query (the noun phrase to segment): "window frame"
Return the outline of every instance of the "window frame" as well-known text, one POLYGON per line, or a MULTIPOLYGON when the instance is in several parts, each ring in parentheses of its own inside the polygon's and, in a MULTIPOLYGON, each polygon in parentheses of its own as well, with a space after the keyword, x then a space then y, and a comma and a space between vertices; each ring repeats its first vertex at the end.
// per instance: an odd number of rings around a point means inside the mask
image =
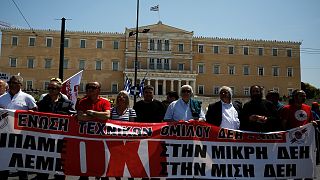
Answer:
POLYGON ((46 37, 46 46, 47 48, 52 48, 53 47, 53 38, 52 37, 46 37), (51 42, 49 40, 51 40, 51 42), (50 42, 50 43, 49 42, 50 42), (49 43, 49 44, 48 43, 49 43), (50 45, 49 45, 50 44, 50 45))
POLYGON ((81 49, 86 48, 87 48, 86 41, 86 39, 80 39, 80 47, 78 48, 83 48, 81 49))
POLYGON ((31 47, 35 47, 36 45, 36 37, 29 37, 28 46, 31 47), (31 39, 35 40, 33 41, 33 45, 31 39))

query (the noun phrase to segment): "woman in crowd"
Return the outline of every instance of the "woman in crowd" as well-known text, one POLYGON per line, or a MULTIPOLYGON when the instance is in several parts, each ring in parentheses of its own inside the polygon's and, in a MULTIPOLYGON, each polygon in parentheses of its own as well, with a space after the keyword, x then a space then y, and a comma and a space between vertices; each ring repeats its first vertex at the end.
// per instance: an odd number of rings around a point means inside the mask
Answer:
POLYGON ((135 121, 136 115, 136 113, 134 109, 129 107, 129 96, 127 92, 125 91, 120 91, 117 96, 115 102, 114 106, 111 111, 111 119, 116 120, 128 121, 132 122, 135 121))

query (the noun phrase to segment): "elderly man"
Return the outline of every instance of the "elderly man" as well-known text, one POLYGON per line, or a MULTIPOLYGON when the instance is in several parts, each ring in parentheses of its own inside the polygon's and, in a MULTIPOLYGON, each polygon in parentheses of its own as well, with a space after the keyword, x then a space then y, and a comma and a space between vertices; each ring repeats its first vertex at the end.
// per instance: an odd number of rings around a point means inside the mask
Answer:
MULTIPOLYGON (((37 110, 37 106, 34 98, 30 95, 26 93, 22 92, 21 88, 23 83, 23 78, 19 75, 14 75, 8 80, 9 88, 8 92, 0 96, 0 108, 8 109, 21 110, 37 110)), ((23 171, 18 171, 19 179, 21 180, 28 179, 27 174, 27 172, 23 171)), ((1 179, 8 179, 9 171, 0 171, 0 175, 1 179)))
POLYGON ((6 93, 8 89, 8 85, 5 81, 0 79, 0 96, 5 93, 6 93))
POLYGON ((206 122, 222 128, 237 129, 239 129, 240 125, 239 116, 242 109, 242 105, 241 102, 237 101, 232 101, 232 90, 230 87, 226 86, 222 86, 219 90, 220 101, 219 101, 215 103, 209 104, 207 113, 206 114, 206 122))
POLYGON ((177 121, 182 120, 186 121, 193 120, 203 121, 205 120, 205 116, 203 111, 201 107, 201 102, 198 101, 191 98, 193 94, 193 90, 191 86, 189 85, 183 85, 181 88, 181 96, 178 100, 174 101, 168 106, 164 119, 166 121, 177 121))
POLYGON ((284 106, 281 112, 281 122, 282 126, 285 130, 290 129, 301 126, 313 121, 313 115, 312 117, 311 107, 305 104, 306 97, 306 93, 302 90, 297 90, 293 91, 292 96, 293 100, 291 104, 284 106))
POLYGON ((263 88, 262 87, 257 85, 254 85, 250 87, 250 94, 251 100, 248 102, 244 104, 241 114, 240 119, 240 129, 243 130, 259 132, 267 132, 276 131, 281 129, 281 125, 280 124, 279 119, 275 105, 271 102, 262 98, 263 96, 262 92, 263 88))

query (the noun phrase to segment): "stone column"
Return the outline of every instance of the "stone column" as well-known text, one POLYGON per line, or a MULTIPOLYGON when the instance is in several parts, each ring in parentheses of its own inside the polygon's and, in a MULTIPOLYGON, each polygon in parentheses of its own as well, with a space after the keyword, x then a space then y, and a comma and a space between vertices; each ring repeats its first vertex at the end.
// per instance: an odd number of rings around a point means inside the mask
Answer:
POLYGON ((158 79, 156 79, 155 82, 155 95, 158 95, 158 79))
POLYGON ((178 80, 178 93, 180 96, 181 86, 181 80, 178 80))
POLYGON ((171 80, 170 89, 172 91, 174 90, 174 86, 173 88, 174 84, 174 80, 171 80))
POLYGON ((166 95, 166 79, 163 79, 163 95, 166 95))

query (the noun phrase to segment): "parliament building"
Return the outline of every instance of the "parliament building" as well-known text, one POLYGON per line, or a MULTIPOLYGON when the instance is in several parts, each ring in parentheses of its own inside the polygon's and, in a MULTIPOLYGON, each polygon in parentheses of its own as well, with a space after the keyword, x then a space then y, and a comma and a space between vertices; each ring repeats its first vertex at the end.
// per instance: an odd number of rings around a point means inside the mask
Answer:
MULTIPOLYGON (((174 90, 179 92, 182 85, 189 84, 194 88, 195 96, 217 96, 220 87, 226 85, 233 89, 235 97, 249 97, 249 87, 256 84, 263 86, 265 90, 274 90, 279 92, 281 96, 290 94, 294 89, 300 88, 301 77, 300 64, 300 42, 269 40, 242 39, 215 37, 201 37, 194 36, 194 32, 181 29, 159 22, 155 24, 139 27, 138 42, 136 42, 135 28, 125 28, 124 33, 102 32, 66 31, 64 42, 64 59, 63 64, 64 80, 83 69, 82 81, 79 91, 84 93, 84 87, 87 82, 94 81, 102 82, 102 94, 114 94, 123 89, 126 76, 133 82, 135 73, 136 44, 137 44, 137 84, 145 78, 145 85, 150 84, 154 86, 156 95, 164 95, 169 91, 174 90)), ((1 28, 2 36, 1 44, 0 73, 12 75, 20 73, 24 80, 24 90, 45 90, 51 78, 59 76, 60 49, 60 39, 61 32, 57 30, 36 30, 13 28, 1 28)))

